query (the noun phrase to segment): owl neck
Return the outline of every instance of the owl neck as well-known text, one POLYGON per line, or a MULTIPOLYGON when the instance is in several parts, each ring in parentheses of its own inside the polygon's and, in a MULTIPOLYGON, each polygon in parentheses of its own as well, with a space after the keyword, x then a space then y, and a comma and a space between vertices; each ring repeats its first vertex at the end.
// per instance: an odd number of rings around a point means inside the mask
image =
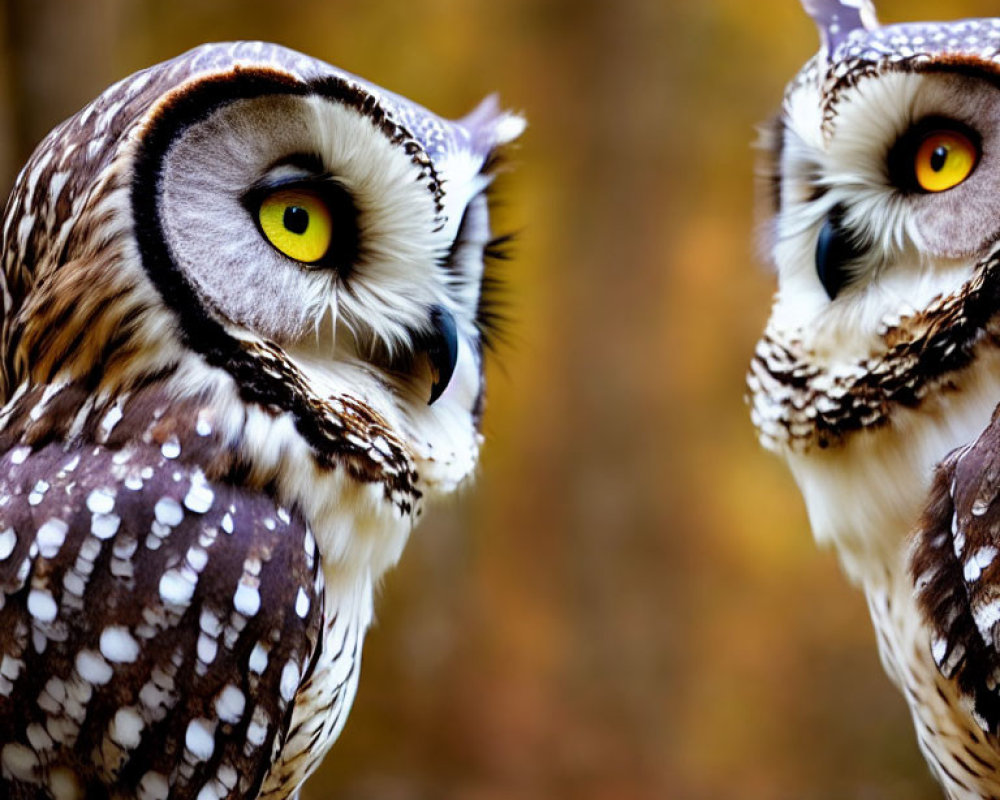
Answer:
POLYGON ((199 467, 209 481, 239 485, 272 495, 283 505, 302 514, 313 533, 322 560, 329 595, 337 595, 363 583, 374 582, 398 560, 422 504, 416 473, 405 451, 392 451, 383 420, 354 398, 346 396, 327 401, 336 417, 314 423, 331 442, 323 453, 300 431, 304 424, 292 411, 247 403, 229 373, 209 367, 192 354, 171 368, 125 384, 116 381, 113 390, 85 379, 39 384, 22 383, 0 411, 0 453, 19 446, 39 447, 53 441, 66 442, 67 448, 96 445, 116 450, 135 445, 158 448, 166 457, 199 467))
POLYGON ((985 343, 977 349, 972 364, 955 375, 949 386, 928 395, 918 409, 896 408, 887 425, 856 432, 836 447, 802 453, 787 449, 784 454, 802 491, 813 532, 818 542, 835 546, 846 573, 854 582, 871 587, 886 581, 886 565, 901 563, 898 556, 923 511, 936 465, 952 450, 975 440, 988 424, 1000 397, 1000 349, 985 343))

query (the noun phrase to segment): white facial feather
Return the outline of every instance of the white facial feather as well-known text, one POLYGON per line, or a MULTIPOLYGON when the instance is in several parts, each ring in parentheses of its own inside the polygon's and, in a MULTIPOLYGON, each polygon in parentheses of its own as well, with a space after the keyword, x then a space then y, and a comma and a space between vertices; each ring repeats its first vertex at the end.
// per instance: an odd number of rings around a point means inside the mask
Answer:
POLYGON ((336 307, 338 319, 360 335, 369 334, 391 351, 409 340, 414 327, 424 327, 427 308, 437 302, 435 263, 449 243, 436 231, 434 205, 412 160, 355 110, 322 98, 291 97, 236 101, 186 132, 166 155, 163 204, 165 226, 176 259, 223 317, 285 345, 310 332, 329 304, 336 307), (334 272, 301 265, 277 252, 262 236, 242 201, 244 193, 282 159, 304 153, 314 154, 354 198, 359 210, 361 261, 345 281, 336 281, 334 272))
POLYGON ((855 363, 880 350, 879 336, 885 326, 928 306, 934 298, 953 292, 972 276, 976 262, 930 253, 917 213, 920 201, 902 196, 889 180, 887 161, 889 150, 909 127, 932 112, 944 116, 957 111, 951 78, 909 73, 889 73, 876 80, 863 80, 835 104, 836 117, 831 131, 823 131, 822 100, 817 86, 805 85, 786 99, 786 126, 781 160, 783 209, 774 224, 773 258, 779 274, 779 288, 769 328, 783 338, 797 338, 826 367, 855 363), (855 277, 832 303, 816 274, 815 255, 820 228, 836 206, 845 209, 844 223, 868 246, 864 260, 853 268, 855 277))

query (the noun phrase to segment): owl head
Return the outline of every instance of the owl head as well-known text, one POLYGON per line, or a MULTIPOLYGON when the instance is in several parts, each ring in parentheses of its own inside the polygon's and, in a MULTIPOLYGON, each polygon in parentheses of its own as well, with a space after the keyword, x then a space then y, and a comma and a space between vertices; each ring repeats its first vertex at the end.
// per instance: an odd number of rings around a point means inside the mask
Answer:
POLYGON ((816 534, 821 538, 864 538, 873 529, 895 525, 917 507, 936 463, 952 448, 975 437, 988 421, 999 394, 995 315, 1000 286, 1000 19, 879 26, 869 0, 805 0, 804 5, 821 29, 821 49, 786 88, 780 115, 765 137, 763 250, 777 272, 778 287, 766 332, 757 347, 749 375, 751 412, 764 444, 786 455, 802 488, 816 534))
POLYGON ((490 332, 487 260, 496 243, 490 230, 488 193, 499 148, 521 134, 522 119, 499 110, 493 97, 458 122, 445 121, 420 106, 310 57, 267 43, 208 44, 115 84, 46 137, 18 177, 3 220, 4 293, 2 386, 6 400, 22 385, 88 375, 109 392, 188 353, 233 377, 245 398, 284 406, 291 381, 312 401, 347 393, 372 403, 381 413, 430 428, 458 415, 477 425, 482 405, 483 344, 490 332), (276 357, 285 363, 274 376, 276 357))
MULTIPOLYGON (((246 478, 304 509, 313 526, 326 527, 335 553, 359 538, 357 516, 340 522, 346 484, 354 487, 350 508, 411 518, 423 494, 450 491, 471 473, 477 459, 483 397, 483 358, 492 320, 489 261, 498 244, 490 227, 489 190, 499 150, 521 133, 525 123, 489 98, 465 118, 453 122, 318 60, 275 45, 244 42, 204 46, 122 80, 53 131, 39 146, 17 179, 2 221, 3 270, 0 393, 7 404, 37 387, 80 386, 97 406, 120 403, 151 385, 161 386, 164 404, 196 398, 223 450, 234 452, 246 478)), ((381 561, 392 562, 401 547, 399 536, 381 561)))

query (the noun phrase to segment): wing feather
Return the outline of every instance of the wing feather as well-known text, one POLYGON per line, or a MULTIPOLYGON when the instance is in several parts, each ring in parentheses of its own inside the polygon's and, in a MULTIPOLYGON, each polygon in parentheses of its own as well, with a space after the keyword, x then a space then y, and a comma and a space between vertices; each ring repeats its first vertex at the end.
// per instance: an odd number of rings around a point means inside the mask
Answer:
POLYGON ((0 795, 30 796, 57 781, 71 781, 86 797, 160 797, 169 785, 171 798, 194 798, 207 786, 214 797, 255 796, 286 734, 295 693, 308 676, 318 647, 323 615, 322 578, 301 516, 280 507, 269 495, 206 479, 197 467, 170 458, 169 449, 133 443, 117 448, 91 445, 71 451, 57 444, 11 450, 0 459, 0 654, 0 795), (310 602, 296 602, 303 592, 310 602))
POLYGON ((928 502, 914 540, 911 565, 919 606, 932 631, 931 653, 941 673, 956 683, 984 732, 1000 733, 1000 538, 1000 419, 997 415, 977 441, 950 454, 937 469, 928 502))

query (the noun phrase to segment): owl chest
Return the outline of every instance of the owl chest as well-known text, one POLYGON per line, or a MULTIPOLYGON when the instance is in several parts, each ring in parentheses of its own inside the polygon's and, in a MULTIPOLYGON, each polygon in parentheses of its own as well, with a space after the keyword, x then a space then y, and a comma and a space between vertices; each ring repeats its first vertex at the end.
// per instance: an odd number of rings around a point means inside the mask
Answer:
POLYGON ((258 800, 279 800, 295 796, 302 784, 315 770, 338 737, 346 721, 358 687, 363 639, 372 617, 372 588, 370 580, 365 579, 346 595, 327 591, 323 642, 313 670, 300 687, 295 697, 290 725, 284 741, 278 745, 273 765, 264 782, 258 800))
POLYGON ((898 569, 885 584, 866 586, 866 594, 878 642, 879 652, 887 673, 906 698, 913 720, 919 746, 929 766, 950 800, 981 800, 985 798, 1000 798, 1000 742, 983 732, 958 694, 953 683, 941 675, 932 659, 929 632, 919 615, 910 581, 905 569, 898 569))

